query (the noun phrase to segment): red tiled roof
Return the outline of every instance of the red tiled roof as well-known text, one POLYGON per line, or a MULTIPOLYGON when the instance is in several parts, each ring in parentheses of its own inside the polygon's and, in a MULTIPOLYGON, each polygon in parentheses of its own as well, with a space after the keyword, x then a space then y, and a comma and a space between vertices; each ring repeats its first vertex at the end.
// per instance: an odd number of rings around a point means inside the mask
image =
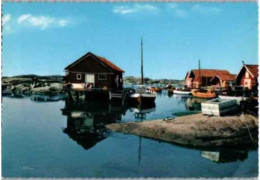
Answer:
POLYGON ((195 76, 195 80, 199 80, 199 76, 204 77, 213 77, 217 75, 225 76, 226 75, 230 75, 229 71, 225 70, 211 69, 200 69, 202 70, 196 69, 192 69, 194 70, 190 70, 193 72, 195 76))
POLYGON ((216 77, 218 77, 220 80, 225 81, 235 81, 236 77, 236 75, 234 74, 220 74, 215 76, 210 80, 212 80, 216 77))
POLYGON ((251 72, 254 77, 258 77, 258 65, 249 65, 245 64, 244 66, 251 72))
POLYGON ((95 56, 101 61, 112 69, 116 71, 123 72, 125 71, 123 70, 114 64, 110 61, 103 57, 95 55, 96 54, 92 54, 95 56))
POLYGON ((124 72, 124 70, 123 70, 114 64, 110 61, 105 58, 94 54, 90 52, 89 52, 77 60, 73 62, 73 63, 69 65, 65 68, 66 70, 70 68, 76 64, 83 60, 88 56, 91 55, 93 56, 102 63, 109 67, 110 68, 115 71, 122 72, 124 72))

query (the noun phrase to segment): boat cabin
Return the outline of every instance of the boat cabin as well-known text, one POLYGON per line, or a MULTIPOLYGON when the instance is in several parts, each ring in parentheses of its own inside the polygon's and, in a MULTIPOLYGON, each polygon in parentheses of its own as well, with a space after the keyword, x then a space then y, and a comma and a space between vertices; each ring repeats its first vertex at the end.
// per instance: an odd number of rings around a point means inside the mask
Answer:
POLYGON ((72 88, 73 87, 80 89, 89 89, 112 90, 119 90, 123 89, 123 75, 124 71, 110 61, 103 57, 94 54, 90 52, 88 52, 88 53, 81 57, 77 60, 65 68, 65 72, 66 74, 64 79, 66 84, 72 84, 72 88))
POLYGON ((230 75, 229 71, 225 70, 209 69, 194 69, 190 71, 186 74, 185 81, 185 85, 189 88, 197 88, 201 87, 210 86, 212 85, 212 82, 211 81, 213 77, 217 75, 221 76, 225 76, 230 75))
POLYGON ((251 90, 257 90, 258 82, 258 65, 254 65, 244 64, 243 65, 241 69, 236 77, 236 81, 237 85, 240 85, 251 90))

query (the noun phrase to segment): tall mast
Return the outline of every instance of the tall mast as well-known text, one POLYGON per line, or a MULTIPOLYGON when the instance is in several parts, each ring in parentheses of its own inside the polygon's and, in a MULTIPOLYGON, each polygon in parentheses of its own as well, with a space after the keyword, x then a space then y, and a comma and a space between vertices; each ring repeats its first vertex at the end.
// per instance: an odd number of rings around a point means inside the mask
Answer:
POLYGON ((199 72, 199 86, 200 88, 201 78, 200 65, 200 58, 198 62, 199 72))
POLYGON ((144 84, 143 73, 143 42, 141 37, 141 84, 144 84))

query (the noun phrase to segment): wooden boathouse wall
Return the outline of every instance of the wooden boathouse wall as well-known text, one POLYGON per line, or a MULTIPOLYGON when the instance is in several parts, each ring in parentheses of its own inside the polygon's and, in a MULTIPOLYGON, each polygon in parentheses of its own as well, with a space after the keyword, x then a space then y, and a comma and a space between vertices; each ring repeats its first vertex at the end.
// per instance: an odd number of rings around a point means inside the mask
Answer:
POLYGON ((70 65, 66 68, 65 67, 66 75, 64 79, 66 84, 67 83, 86 83, 86 74, 89 74, 94 75, 94 85, 93 89, 98 88, 98 89, 102 89, 121 90, 123 87, 123 73, 124 71, 119 68, 115 65, 102 57, 97 56, 92 53, 88 53, 70 65))

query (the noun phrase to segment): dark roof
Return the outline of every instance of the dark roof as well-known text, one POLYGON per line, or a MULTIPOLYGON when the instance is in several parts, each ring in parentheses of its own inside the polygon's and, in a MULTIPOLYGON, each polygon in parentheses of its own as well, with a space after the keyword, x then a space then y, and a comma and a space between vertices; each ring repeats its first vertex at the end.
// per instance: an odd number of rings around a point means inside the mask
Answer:
POLYGON ((110 61, 105 58, 94 54, 94 53, 89 52, 77 60, 72 63, 73 64, 68 65, 65 69, 66 70, 70 68, 76 64, 83 60, 88 56, 92 56, 96 59, 100 61, 101 63, 106 65, 108 67, 115 71, 120 72, 124 72, 124 70, 123 70, 114 64, 110 61))

